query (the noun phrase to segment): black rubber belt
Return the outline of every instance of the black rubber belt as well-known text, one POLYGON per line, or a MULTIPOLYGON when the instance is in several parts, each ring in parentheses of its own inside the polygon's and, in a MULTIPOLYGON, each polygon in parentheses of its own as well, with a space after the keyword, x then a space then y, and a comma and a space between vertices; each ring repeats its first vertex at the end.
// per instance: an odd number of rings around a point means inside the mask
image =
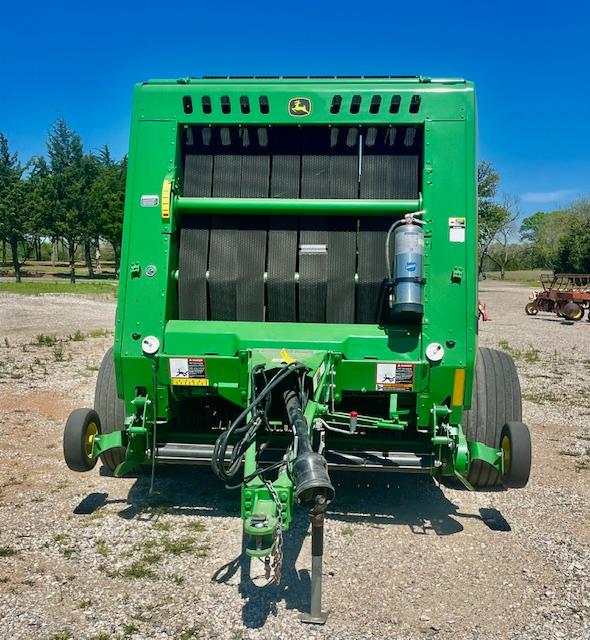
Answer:
POLYGON ((238 127, 221 127, 212 129, 213 135, 213 146, 214 152, 212 196, 217 197, 236 197, 240 194, 242 153, 242 140, 240 136, 238 127))
POLYGON ((358 277, 356 301, 356 323, 375 324, 379 308, 383 281, 386 274, 385 251, 385 241, 388 230, 393 221, 391 219, 361 218, 359 222, 359 229, 357 235, 358 261, 358 277))
POLYGON ((267 221, 266 217, 257 216, 237 218, 235 224, 240 224, 237 236, 237 252, 234 259, 237 268, 236 281, 236 320, 263 322, 265 318, 264 291, 264 279, 267 232, 267 221))
POLYGON ((304 215, 300 218, 299 257, 298 318, 300 322, 326 322, 326 317, 328 246, 328 232, 325 227, 325 220, 320 218, 313 218, 304 215))
POLYGON ((369 129, 363 146, 362 171, 360 186, 360 197, 364 199, 376 199, 417 198, 419 190, 419 167, 418 140, 417 136, 408 136, 408 127, 378 127, 369 129), (412 146, 405 146, 411 137, 412 146))
POLYGON ((191 197, 211 196, 212 190, 213 157, 211 153, 211 129, 203 127, 193 127, 185 130, 183 195, 191 197))
POLYGON ((271 164, 270 189, 270 196, 277 198, 299 198, 300 194, 301 148, 301 136, 300 129, 293 127, 270 129, 270 141, 272 157, 271 164))
POLYGON ((331 137, 330 146, 330 179, 328 193, 320 197, 343 198, 358 199, 358 173, 359 129, 355 127, 331 127, 330 132, 331 137))
POLYGON ((269 218, 267 270, 267 316, 269 321, 297 322, 297 313, 295 273, 297 269, 298 237, 298 219, 294 217, 273 216, 269 218))
POLYGON ((211 225, 209 259, 209 296, 210 320, 236 320, 236 279, 237 271, 240 266, 237 261, 238 233, 238 218, 234 216, 214 216, 211 220, 211 225))
POLYGON ((179 319, 184 320, 207 320, 207 298, 206 275, 208 260, 210 217, 191 216, 186 218, 185 226, 181 227, 179 245, 179 279, 178 286, 179 308, 179 319))
POLYGON ((329 195, 328 191, 330 182, 330 129, 325 127, 305 127, 302 131, 301 185, 301 198, 325 198, 329 195))
POLYGON ((326 312, 326 323, 355 323, 355 290, 356 252, 356 232, 357 220, 353 218, 330 218, 325 220, 325 226, 328 230, 328 236, 326 312))
POLYGON ((241 174, 240 197, 251 197, 266 198, 269 194, 270 172, 270 163, 268 131, 265 127, 243 127, 241 131, 242 149, 241 174))

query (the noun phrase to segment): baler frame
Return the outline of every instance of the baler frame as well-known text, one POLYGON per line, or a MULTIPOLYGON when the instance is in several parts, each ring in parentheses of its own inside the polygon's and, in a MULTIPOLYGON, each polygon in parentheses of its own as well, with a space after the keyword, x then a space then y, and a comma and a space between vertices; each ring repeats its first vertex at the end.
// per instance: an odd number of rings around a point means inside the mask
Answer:
POLYGON ((520 393, 514 365, 498 353, 477 357, 475 106, 473 84, 456 78, 211 78, 149 81, 135 87, 114 351, 105 356, 97 385, 96 410, 77 410, 66 423, 63 448, 68 465, 79 472, 91 469, 100 456, 118 477, 138 466, 152 464, 152 481, 157 463, 208 463, 226 484, 241 471, 242 512, 248 555, 264 559, 279 581, 282 535, 289 527, 295 500, 311 509, 313 564, 311 622, 325 622, 321 607, 321 560, 324 512, 334 495, 328 468, 415 472, 457 479, 470 489, 504 482, 508 486, 526 485, 530 466, 530 437, 521 420, 520 393), (288 229, 291 254, 273 239, 293 267, 287 274, 271 270, 271 235, 275 228, 288 229), (487 394, 475 394, 474 371, 485 387, 485 376, 495 377, 488 393, 503 394, 502 411, 477 409, 487 394), (253 262, 259 305, 239 306, 250 283, 235 264, 242 260, 253 262), (293 302, 287 320, 279 307, 284 293, 293 302), (346 274, 340 274, 341 261, 330 262, 346 246, 346 274), (398 251, 398 234, 407 253, 390 258, 391 245, 398 251), (320 284, 308 295, 310 273, 320 284), (348 305, 328 304, 344 294, 348 305), (254 229, 256 244, 241 239, 254 229), (338 239, 343 228, 349 234, 343 246, 338 239), (495 362, 495 367, 481 368, 483 360, 495 362), (273 379, 280 387, 268 392, 273 379))

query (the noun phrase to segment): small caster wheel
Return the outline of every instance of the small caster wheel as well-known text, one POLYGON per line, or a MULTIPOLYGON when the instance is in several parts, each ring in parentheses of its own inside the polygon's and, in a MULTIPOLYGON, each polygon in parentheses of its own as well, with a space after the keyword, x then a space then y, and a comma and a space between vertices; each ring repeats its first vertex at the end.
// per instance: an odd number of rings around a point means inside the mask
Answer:
POLYGON ((100 419, 96 411, 92 409, 76 409, 69 416, 64 429, 63 444, 64 458, 68 467, 73 471, 84 472, 92 470, 96 464, 96 460, 93 455, 94 438, 101 433, 100 419))
POLYGON ((530 302, 526 304, 525 309, 525 313, 530 316, 532 316, 537 315, 539 310, 537 306, 534 302, 530 302))
POLYGON ((504 425, 501 433, 500 446, 503 452, 504 462, 504 473, 502 476, 501 481, 504 486, 510 488, 521 488, 527 485, 530 474, 532 459, 532 451, 530 433, 527 426, 521 422, 509 422, 504 425))

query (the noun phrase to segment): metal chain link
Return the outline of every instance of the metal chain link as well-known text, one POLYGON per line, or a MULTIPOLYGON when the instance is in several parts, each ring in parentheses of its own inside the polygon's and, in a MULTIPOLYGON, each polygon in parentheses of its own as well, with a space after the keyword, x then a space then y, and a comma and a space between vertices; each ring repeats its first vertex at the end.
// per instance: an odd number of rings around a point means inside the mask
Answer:
POLYGON ((282 502, 272 483, 268 480, 264 480, 266 486, 276 505, 276 522, 273 545, 271 551, 272 562, 271 563, 273 574, 273 579, 276 584, 280 584, 281 578, 281 572, 283 557, 283 521, 282 502))

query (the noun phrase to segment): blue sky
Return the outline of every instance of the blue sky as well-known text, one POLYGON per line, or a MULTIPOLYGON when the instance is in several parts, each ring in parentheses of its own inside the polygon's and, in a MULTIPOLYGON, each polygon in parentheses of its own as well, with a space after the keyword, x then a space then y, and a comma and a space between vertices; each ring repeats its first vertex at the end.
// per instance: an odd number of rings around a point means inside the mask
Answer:
POLYGON ((445 3, 426 0, 413 4, 397 2, 215 2, 111 2, 35 2, 5 3, 0 24, 0 128, 23 159, 44 152, 46 135, 52 120, 61 115, 81 134, 86 148, 96 148, 107 143, 117 157, 127 148, 131 91, 134 83, 149 78, 231 74, 320 75, 391 74, 465 77, 477 83, 479 103, 479 157, 491 160, 502 175, 502 190, 520 197, 523 216, 538 210, 552 210, 590 192, 590 31, 590 10, 586 2, 493 2, 445 3))

